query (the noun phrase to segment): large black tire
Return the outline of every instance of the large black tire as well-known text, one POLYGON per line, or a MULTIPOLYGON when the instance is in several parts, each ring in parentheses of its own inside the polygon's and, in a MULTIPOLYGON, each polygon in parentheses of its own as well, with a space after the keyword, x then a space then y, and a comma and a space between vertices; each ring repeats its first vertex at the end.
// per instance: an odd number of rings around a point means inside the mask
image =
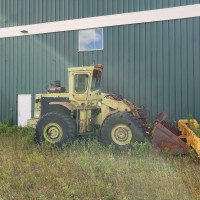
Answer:
POLYGON ((67 144, 76 137, 76 129, 75 120, 74 120, 68 116, 60 113, 55 112, 51 112, 46 114, 38 121, 36 128, 35 135, 36 139, 38 142, 42 142, 46 141, 51 144, 61 147, 63 144, 67 144))
POLYGON ((120 112, 111 115, 106 118, 102 124, 101 133, 102 142, 107 146, 111 144, 115 144, 118 147, 130 146, 130 143, 137 142, 142 142, 146 141, 145 132, 138 118, 134 116, 130 113, 124 112, 120 112))

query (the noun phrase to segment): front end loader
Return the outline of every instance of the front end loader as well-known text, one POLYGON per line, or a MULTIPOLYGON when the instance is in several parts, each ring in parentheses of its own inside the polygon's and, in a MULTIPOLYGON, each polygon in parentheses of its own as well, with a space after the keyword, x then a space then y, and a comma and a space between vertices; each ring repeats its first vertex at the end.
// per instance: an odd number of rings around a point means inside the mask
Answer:
POLYGON ((65 88, 61 87, 59 81, 52 82, 52 88, 49 88, 47 94, 37 94, 35 98, 34 115, 34 119, 28 120, 28 126, 35 128, 35 135, 38 142, 46 141, 57 146, 61 146, 68 143, 78 135, 87 135, 95 132, 95 130, 100 130, 102 142, 107 146, 113 143, 118 147, 124 147, 129 145, 134 142, 143 142, 148 139, 151 139, 155 148, 173 150, 179 149, 179 152, 185 153, 186 149, 171 130, 167 132, 162 123, 165 117, 164 113, 159 115, 153 128, 150 135, 147 131, 146 115, 145 109, 136 107, 134 103, 122 98, 115 94, 105 93, 100 92, 101 73, 103 69, 101 65, 96 66, 78 67, 69 68, 69 88, 68 92, 65 92, 65 88), (171 132, 172 137, 167 137, 165 136, 171 132), (173 145, 169 146, 170 141, 173 145))

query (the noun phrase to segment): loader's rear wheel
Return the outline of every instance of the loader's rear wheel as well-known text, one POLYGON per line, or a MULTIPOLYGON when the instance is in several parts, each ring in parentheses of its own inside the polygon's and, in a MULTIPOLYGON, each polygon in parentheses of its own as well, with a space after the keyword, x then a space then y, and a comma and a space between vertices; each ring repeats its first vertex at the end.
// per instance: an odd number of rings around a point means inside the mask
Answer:
POLYGON ((48 143, 58 145, 56 146, 61 146, 70 142, 76 135, 76 128, 74 120, 69 117, 69 116, 62 114, 54 112, 50 112, 43 116, 38 122, 36 128, 35 137, 36 135, 36 140, 39 142, 47 141, 48 143))
POLYGON ((112 143, 119 147, 122 146, 126 146, 130 145, 131 142, 144 142, 145 140, 145 132, 138 118, 129 113, 124 112, 120 113, 121 112, 110 115, 104 121, 102 126, 101 131, 102 140, 107 146, 112 143))

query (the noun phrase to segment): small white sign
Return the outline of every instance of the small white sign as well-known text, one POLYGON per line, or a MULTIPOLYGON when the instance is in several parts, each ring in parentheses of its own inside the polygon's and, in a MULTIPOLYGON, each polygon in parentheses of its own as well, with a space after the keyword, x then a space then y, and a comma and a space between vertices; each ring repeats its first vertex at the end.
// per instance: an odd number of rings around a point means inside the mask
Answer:
POLYGON ((18 126, 23 126, 21 127, 27 126, 27 120, 30 119, 31 119, 31 94, 19 94, 18 97, 18 126))

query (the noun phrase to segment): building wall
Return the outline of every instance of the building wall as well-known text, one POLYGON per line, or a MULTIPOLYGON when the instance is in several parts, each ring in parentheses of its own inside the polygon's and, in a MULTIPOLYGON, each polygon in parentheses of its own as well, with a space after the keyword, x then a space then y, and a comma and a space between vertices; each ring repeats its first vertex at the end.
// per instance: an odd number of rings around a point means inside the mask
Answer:
MULTIPOLYGON (((199 89, 200 83, 200 17, 195 18, 166 21, 104 28, 104 51, 82 52, 78 52, 78 31, 64 32, 0 39, 0 83, 1 87, 0 100, 0 121, 4 120, 6 117, 11 116, 14 122, 17 123, 17 94, 32 94, 32 99, 36 93, 45 93, 51 80, 60 80, 63 86, 68 87, 67 76, 67 67, 72 66, 90 65, 94 60, 96 64, 101 62, 104 68, 102 85, 103 91, 117 93, 132 101, 136 102, 136 106, 145 105, 150 112, 153 119, 157 113, 166 110, 170 119, 179 119, 190 114, 200 120, 200 93, 199 89)), ((133 0, 115 1, 107 0, 99 0, 47 1, 35 1, 20 0, 21 4, 15 5, 17 1, 11 0, 2 0, 0 3, 1 17, 1 27, 16 25, 20 25, 60 20, 134 11, 160 8, 164 7, 184 5, 194 3, 199 3, 199 1, 153 0, 149 1, 133 0)))

